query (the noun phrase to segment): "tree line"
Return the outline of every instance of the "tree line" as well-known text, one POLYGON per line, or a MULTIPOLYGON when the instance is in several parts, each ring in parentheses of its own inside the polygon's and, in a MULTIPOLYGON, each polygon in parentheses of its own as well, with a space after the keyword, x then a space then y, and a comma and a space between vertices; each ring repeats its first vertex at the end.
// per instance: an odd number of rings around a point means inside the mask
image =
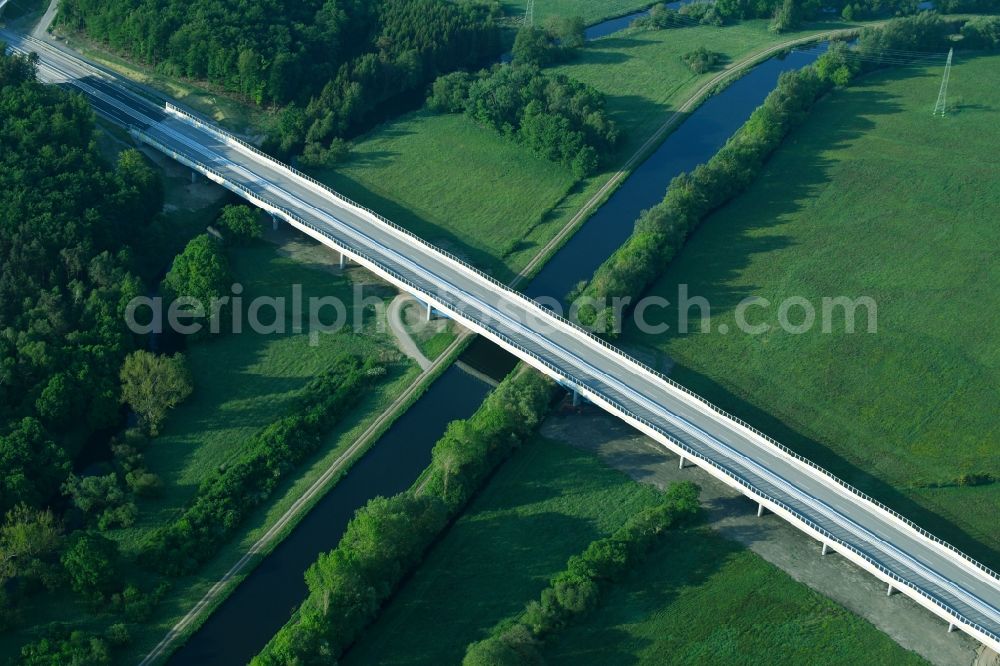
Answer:
POLYGON ((537 155, 566 166, 579 178, 594 173, 604 158, 610 154, 620 139, 620 131, 606 112, 604 96, 594 88, 565 76, 546 72, 533 65, 499 64, 475 74, 457 72, 440 77, 433 84, 428 102, 430 109, 443 113, 463 113, 477 123, 523 144, 537 155))
POLYGON ((529 602, 517 620, 501 625, 487 639, 468 645, 462 666, 491 666, 544 663, 538 648, 547 636, 568 624, 597 605, 603 591, 626 575, 645 558, 667 531, 680 526, 696 517, 700 513, 699 488, 691 482, 674 483, 660 497, 658 503, 633 515, 611 535, 591 542, 583 552, 570 558, 565 569, 553 576, 548 586, 542 590, 539 600, 529 602))
POLYGON ((355 514, 336 549, 319 557, 306 573, 309 595, 293 617, 251 662, 256 665, 334 663, 378 613, 379 608, 403 579, 418 563, 426 550, 502 461, 527 440, 547 412, 553 395, 553 383, 534 371, 518 368, 489 396, 470 419, 453 422, 432 450, 432 462, 414 488, 390 498, 374 498, 355 514))
MULTIPOLYGON (((596 271, 589 283, 582 283, 569 296, 570 301, 582 297, 608 302, 613 296, 640 295, 657 279, 669 262, 683 246, 690 232, 713 211, 736 197, 758 176, 765 162, 792 129, 800 124, 817 100, 836 85, 845 85, 856 76, 879 66, 878 56, 890 50, 932 51, 945 49, 959 24, 945 21, 935 14, 923 13, 916 16, 893 20, 881 27, 862 30, 855 48, 837 42, 811 66, 781 75, 776 88, 715 156, 689 173, 682 173, 672 180, 662 202, 641 214, 630 237, 596 271)), ((604 331, 616 330, 611 307, 598 311, 591 305, 580 307, 581 321, 604 331)))
POLYGON ((151 65, 169 76, 207 81, 251 103, 285 107, 268 136, 267 149, 285 156, 303 152, 307 162, 317 164, 331 161, 341 152, 341 140, 365 128, 371 117, 403 96, 421 90, 440 73, 481 65, 500 54, 499 5, 495 0, 267 0, 252 2, 238 0, 63 0, 57 22, 64 29, 83 32, 121 54, 151 65))

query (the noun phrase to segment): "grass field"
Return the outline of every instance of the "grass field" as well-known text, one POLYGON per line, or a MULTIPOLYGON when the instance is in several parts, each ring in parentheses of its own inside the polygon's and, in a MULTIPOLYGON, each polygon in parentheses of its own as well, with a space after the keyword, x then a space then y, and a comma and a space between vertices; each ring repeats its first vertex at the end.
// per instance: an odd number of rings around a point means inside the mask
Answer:
MULTIPOLYGON (((674 377, 994 567, 1000 566, 1000 482, 1000 424, 995 415, 1000 396, 1000 256, 1000 187, 997 180, 1000 112, 995 95, 1000 79, 1000 57, 967 57, 958 55, 949 93, 955 109, 945 118, 931 117, 942 74, 941 68, 883 72, 827 97, 775 156, 748 192, 704 223, 652 291, 675 301, 682 282, 712 303, 712 334, 649 336, 627 331, 627 343, 655 347, 675 360, 674 377), (771 300, 772 308, 751 310, 753 323, 776 323, 777 303, 790 296, 804 296, 820 311, 821 297, 872 297, 878 306, 877 333, 868 335, 862 310, 858 334, 844 334, 843 317, 833 320, 835 333, 788 334, 776 328, 760 336, 717 333, 720 324, 736 332, 734 305, 751 294, 771 300), (969 489, 958 482, 962 474, 992 475, 995 482, 969 489)), ((667 323, 678 322, 673 309, 664 314, 667 323)), ((791 319, 801 321, 801 309, 791 319)))
POLYGON ((871 624, 811 590, 756 555, 704 529, 687 529, 670 533, 648 559, 619 584, 611 587, 598 608, 548 639, 542 652, 548 664, 699 664, 714 663, 787 665, 807 664, 924 664, 924 660, 905 650, 871 624))
MULTIPOLYGON (((501 279, 510 279, 555 235, 670 115, 716 72, 695 76, 679 57, 696 46, 707 45, 733 62, 772 43, 794 38, 798 33, 777 37, 767 31, 767 21, 754 21, 724 28, 701 26, 678 30, 625 32, 587 44, 574 62, 554 69, 594 86, 607 96, 608 110, 627 137, 615 154, 608 159, 605 171, 578 183, 564 167, 534 156, 521 147, 459 115, 443 116, 420 110, 383 125, 356 141, 352 159, 334 169, 315 174, 323 181, 435 243, 461 255, 501 279)), ((838 27, 826 23, 820 28, 801 31, 802 35, 838 27)))
POLYGON ((527 256, 526 251, 547 239, 551 224, 544 224, 546 211, 557 205, 574 184, 573 176, 561 167, 533 155, 495 133, 479 127, 461 115, 437 115, 422 110, 383 127, 356 143, 351 161, 316 176, 344 194, 376 210, 428 240, 492 271, 503 270, 498 258, 527 256))
POLYGON ((519 611, 546 586, 550 576, 563 568, 568 557, 584 549, 591 540, 608 534, 623 523, 628 516, 652 502, 655 490, 635 483, 584 452, 540 438, 514 454, 428 556, 426 560, 342 662, 349 664, 406 664, 459 663, 468 643, 485 637, 497 622, 519 611))

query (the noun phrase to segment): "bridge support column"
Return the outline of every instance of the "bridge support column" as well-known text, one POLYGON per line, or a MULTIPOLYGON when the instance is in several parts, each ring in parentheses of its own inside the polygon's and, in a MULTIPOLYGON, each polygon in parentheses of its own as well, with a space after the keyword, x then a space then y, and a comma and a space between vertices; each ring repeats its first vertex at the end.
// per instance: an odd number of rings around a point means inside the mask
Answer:
POLYGON ((345 260, 346 262, 345 256, 343 252, 340 253, 339 262, 339 266, 342 271, 345 267, 345 260))
POLYGON ((426 305, 426 322, 430 322, 432 318, 432 307, 429 301, 426 305))
POLYGON ((277 216, 276 215, 272 215, 272 230, 276 231, 279 227, 279 220, 277 216))
POLYGON ((198 175, 196 170, 192 170, 191 175, 191 183, 194 184, 196 183, 197 175, 198 175))
POLYGON ((758 502, 757 517, 762 517, 764 514, 765 510, 765 506, 760 502, 758 502))
POLYGON ((579 394, 577 390, 573 388, 572 395, 572 406, 576 407, 577 406, 579 405, 579 394))
POLYGON ((679 469, 683 469, 685 468, 686 460, 684 456, 680 456, 679 465, 679 469))
POLYGON ((957 628, 954 624, 954 623, 949 622, 948 629, 948 633, 950 633, 954 632, 957 628))
POLYGON ((822 552, 820 553, 824 556, 828 553, 829 549, 829 545, 827 543, 823 543, 822 548, 822 552))
POLYGON ((892 596, 895 591, 894 585, 893 587, 892 583, 888 584, 887 592, 887 596, 892 596))

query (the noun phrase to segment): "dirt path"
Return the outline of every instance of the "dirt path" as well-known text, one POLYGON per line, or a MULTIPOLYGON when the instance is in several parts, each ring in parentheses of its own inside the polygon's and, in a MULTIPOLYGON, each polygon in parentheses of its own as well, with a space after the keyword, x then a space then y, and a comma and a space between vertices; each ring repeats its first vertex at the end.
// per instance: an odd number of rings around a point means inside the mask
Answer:
POLYGON ((52 0, 47 9, 39 21, 34 27, 31 32, 31 36, 40 39, 47 37, 48 30, 57 12, 58 6, 58 0, 52 0))
POLYGON ((425 356, 407 329, 403 320, 403 307, 410 302, 417 302, 413 296, 405 293, 400 293, 390 303, 387 314, 388 324, 397 341, 399 348, 404 354, 412 359, 425 371, 431 367, 432 361, 425 356))
POLYGON ((622 422, 592 407, 587 407, 579 414, 559 415, 548 418, 542 429, 543 435, 595 453, 608 465, 624 472, 636 480, 662 488, 673 481, 688 480, 696 482, 702 489, 702 503, 706 510, 706 523, 724 536, 742 544, 799 581, 869 621, 905 648, 940 666, 998 666, 993 653, 983 655, 979 641, 959 632, 948 633, 945 623, 902 594, 887 597, 883 583, 832 552, 822 557, 820 544, 775 515, 756 516, 756 505, 742 495, 695 467, 678 470, 678 458, 622 422))

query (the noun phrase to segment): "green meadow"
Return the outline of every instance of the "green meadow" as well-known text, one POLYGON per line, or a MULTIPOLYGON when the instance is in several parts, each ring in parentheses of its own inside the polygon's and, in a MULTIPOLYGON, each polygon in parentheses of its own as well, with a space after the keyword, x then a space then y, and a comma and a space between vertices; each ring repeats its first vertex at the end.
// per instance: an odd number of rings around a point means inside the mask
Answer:
MULTIPOLYGON (((871 75, 821 101, 802 128, 793 133, 749 191, 705 221, 651 291, 676 302, 680 284, 711 302, 711 333, 646 335, 627 329, 626 344, 654 349, 674 360, 672 376, 994 567, 1000 566, 1000 445, 1000 423, 995 416, 1000 397, 1000 275, 996 267, 1000 245, 999 112, 992 97, 1000 81, 1000 58, 958 54, 951 79, 951 108, 946 118, 931 116, 943 72, 941 67, 892 70, 871 75), (876 332, 869 333, 867 310, 859 309, 855 334, 848 334, 842 309, 827 317, 832 333, 823 333, 822 298, 869 297, 877 304, 876 332), (818 315, 811 331, 794 335, 779 328, 779 303, 790 297, 806 298, 818 315), (771 325, 769 332, 754 336, 737 332, 735 305, 750 295, 770 300, 772 307, 748 309, 749 323, 771 325)), ((657 314, 670 324, 678 322, 675 306, 657 314)), ((803 308, 795 306, 788 317, 794 325, 803 322, 803 308)))

